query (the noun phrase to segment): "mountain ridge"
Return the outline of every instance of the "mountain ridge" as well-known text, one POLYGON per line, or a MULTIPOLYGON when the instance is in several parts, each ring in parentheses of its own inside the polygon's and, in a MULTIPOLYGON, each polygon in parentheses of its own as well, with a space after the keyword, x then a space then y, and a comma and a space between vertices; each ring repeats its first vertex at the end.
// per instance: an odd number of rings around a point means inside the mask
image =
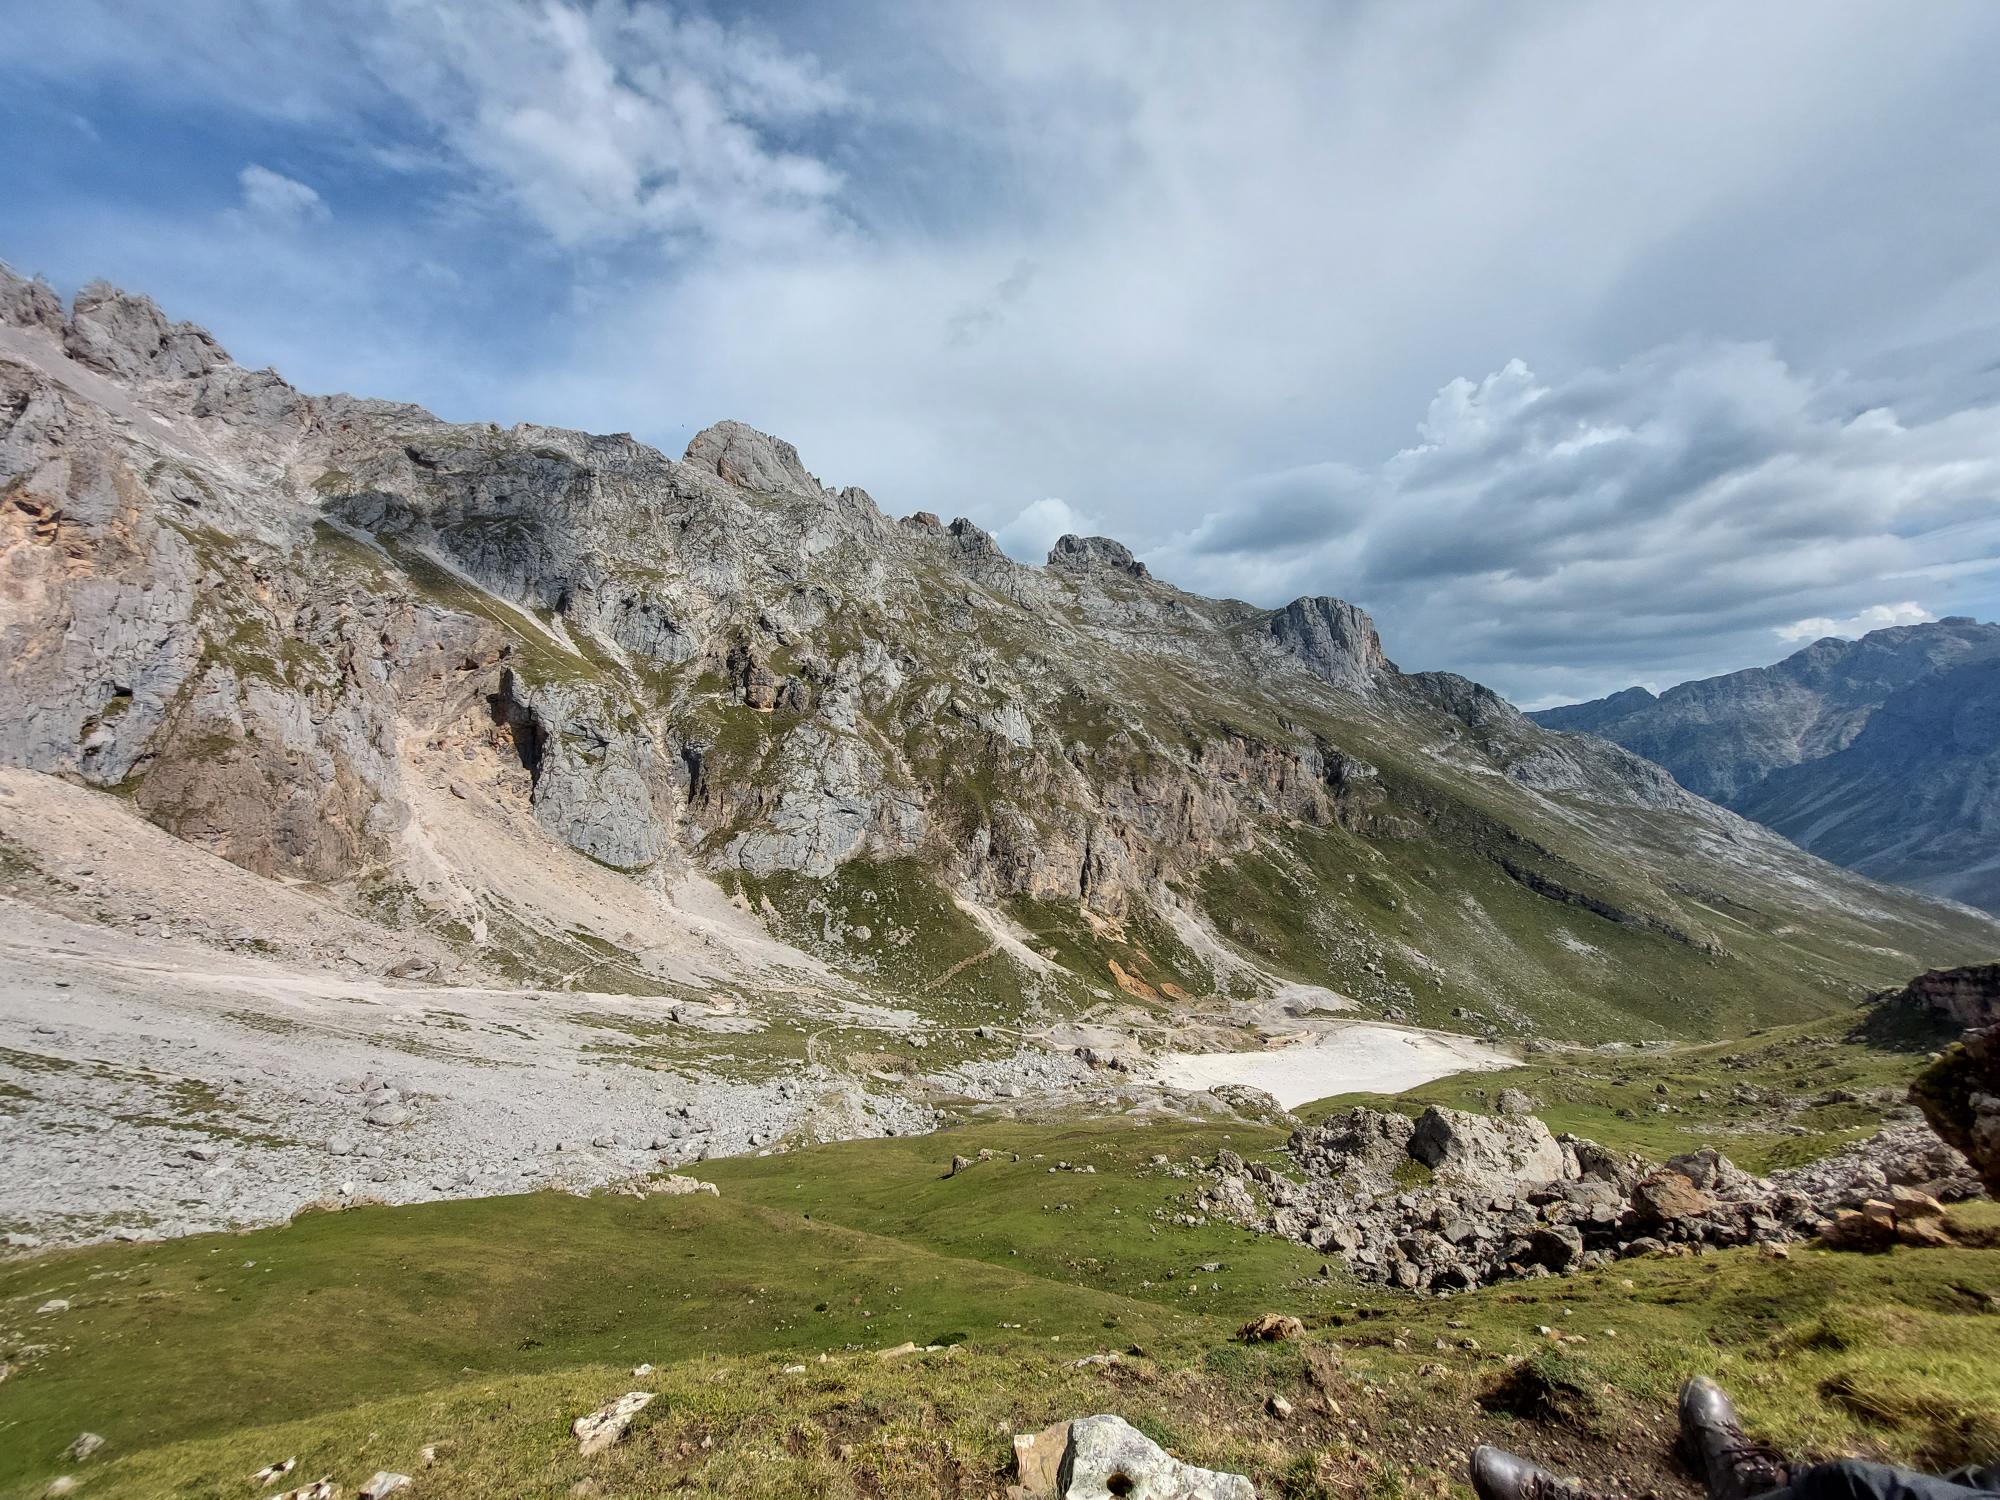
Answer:
POLYGON ((1536 711, 1528 716, 1544 727, 1599 735, 1660 763, 1683 784, 1794 839, 1807 849, 1873 876, 1993 910, 2000 910, 2000 877, 1988 853, 2000 829, 2000 731, 1990 725, 1991 667, 2000 660, 2000 626, 1958 615, 1922 624, 1884 628, 1854 640, 1825 637, 1775 664, 1678 685, 1656 696, 1639 687, 1592 702, 1536 711), (1931 735, 1897 730, 1914 719, 1930 724, 1931 735))
MULTIPOLYGON (((1606 742, 1547 734, 1488 689, 1448 672, 1401 673, 1363 611, 1326 597, 1266 610, 1177 590, 1109 538, 1062 538, 1041 568, 1014 562, 973 522, 887 516, 861 488, 823 488, 791 445, 730 421, 702 430, 677 461, 627 436, 444 422, 411 405, 299 394, 273 372, 240 370, 211 338, 140 298, 94 284, 65 316, 51 294, 15 277, 0 287, 0 484, 9 530, 0 760, 115 792, 147 820, 264 876, 311 882, 335 902, 449 935, 469 973, 529 962, 558 916, 452 852, 464 816, 529 817, 559 845, 652 895, 706 881, 775 934, 871 991, 988 1013, 1111 1018, 1160 1036, 1197 1019, 1177 1002, 1306 984, 1390 1018, 1564 1034, 1714 1024, 1740 993, 1796 1015, 1925 963, 1983 954, 1991 926, 1854 880, 1683 789, 1651 763, 1606 742)), ((591 940, 632 955, 629 932, 596 931, 591 940)))

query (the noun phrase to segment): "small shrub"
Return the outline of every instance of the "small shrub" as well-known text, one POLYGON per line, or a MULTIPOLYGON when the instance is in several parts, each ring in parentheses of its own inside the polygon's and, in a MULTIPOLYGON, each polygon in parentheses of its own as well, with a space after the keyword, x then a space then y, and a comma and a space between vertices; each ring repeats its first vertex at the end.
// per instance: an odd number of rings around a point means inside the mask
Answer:
POLYGON ((1606 1415, 1600 1393, 1602 1383, 1586 1363, 1561 1349, 1544 1349, 1508 1369, 1477 1399, 1484 1409, 1539 1423, 1595 1433, 1606 1415))

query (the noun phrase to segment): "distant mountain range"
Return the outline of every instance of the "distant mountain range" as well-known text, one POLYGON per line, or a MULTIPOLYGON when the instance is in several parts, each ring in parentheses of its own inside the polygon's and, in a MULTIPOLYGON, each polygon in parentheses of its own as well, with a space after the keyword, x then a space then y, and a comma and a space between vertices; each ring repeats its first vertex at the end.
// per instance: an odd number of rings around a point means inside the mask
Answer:
POLYGON ((1590 702, 1537 711, 1529 716, 1546 728, 1595 734, 1647 757, 1670 771, 1683 786, 1779 831, 1812 852, 1863 873, 2000 912, 2000 625, 1953 616, 1933 623, 1879 630, 1853 641, 1826 637, 1774 665, 1681 684, 1657 696, 1639 686, 1590 702))

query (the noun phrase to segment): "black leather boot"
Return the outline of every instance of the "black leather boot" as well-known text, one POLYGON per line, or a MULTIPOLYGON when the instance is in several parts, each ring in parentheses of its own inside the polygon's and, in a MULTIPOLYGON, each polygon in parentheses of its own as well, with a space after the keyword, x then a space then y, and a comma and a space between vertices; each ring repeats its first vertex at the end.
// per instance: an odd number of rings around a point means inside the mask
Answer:
POLYGON ((1731 1401, 1711 1379, 1696 1376, 1685 1384, 1680 1394, 1679 1413, 1682 1446, 1689 1463, 1705 1481, 1711 1500, 1743 1500, 1784 1487, 1790 1480, 1790 1464, 1772 1449, 1753 1442, 1745 1435, 1731 1401))
POLYGON ((1615 1500, 1611 1496, 1587 1490, 1561 1479, 1524 1458, 1493 1446, 1481 1446, 1473 1452, 1469 1464, 1474 1488, 1481 1500, 1615 1500))

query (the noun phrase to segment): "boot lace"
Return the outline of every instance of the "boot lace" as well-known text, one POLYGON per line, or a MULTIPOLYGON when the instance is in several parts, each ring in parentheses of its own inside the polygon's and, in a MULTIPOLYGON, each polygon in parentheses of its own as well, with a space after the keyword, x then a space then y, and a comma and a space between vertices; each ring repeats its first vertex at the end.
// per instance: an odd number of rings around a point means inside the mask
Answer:
POLYGON ((1784 1487, 1790 1479, 1790 1463, 1786 1456, 1767 1444, 1753 1440, 1740 1431, 1732 1432, 1717 1455, 1750 1496, 1784 1487))

